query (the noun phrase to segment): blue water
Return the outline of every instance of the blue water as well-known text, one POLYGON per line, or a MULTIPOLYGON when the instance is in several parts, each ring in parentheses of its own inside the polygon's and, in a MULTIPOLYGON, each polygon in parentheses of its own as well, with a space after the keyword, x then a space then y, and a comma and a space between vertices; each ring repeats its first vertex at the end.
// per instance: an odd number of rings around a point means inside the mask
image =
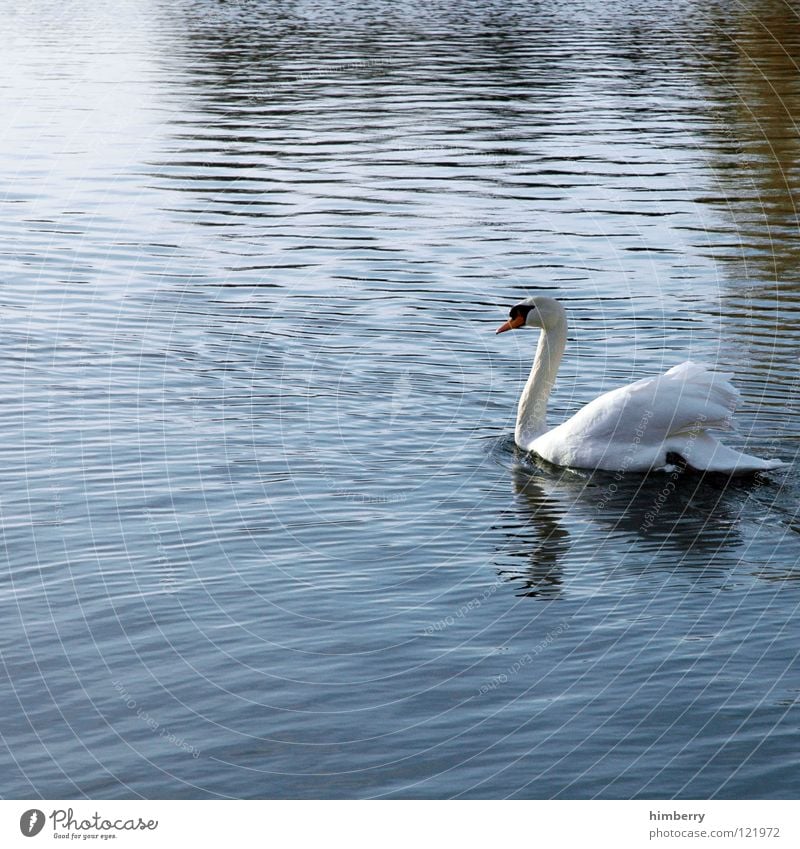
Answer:
POLYGON ((332 2, 303 3, 154 0, 109 5, 2 2, 4 22, 0 333, 0 513, 4 558, 0 579, 2 794, 5 798, 406 797, 628 798, 800 796, 800 678, 796 624, 800 594, 798 435, 800 430, 800 246, 797 215, 800 23, 787 4, 727 3, 332 2), (514 449, 515 404, 533 354, 534 333, 493 334, 513 303, 533 293, 557 295, 570 311, 570 339, 550 412, 555 423, 604 390, 692 359, 732 372, 743 397, 729 444, 791 465, 754 482, 597 474, 547 468, 514 449))

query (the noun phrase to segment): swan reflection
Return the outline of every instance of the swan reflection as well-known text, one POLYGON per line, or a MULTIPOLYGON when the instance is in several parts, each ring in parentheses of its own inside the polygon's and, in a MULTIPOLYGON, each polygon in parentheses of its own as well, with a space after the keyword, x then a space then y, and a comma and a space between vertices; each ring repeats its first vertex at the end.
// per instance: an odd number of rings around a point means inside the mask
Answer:
POLYGON ((499 570, 500 578, 514 582, 522 589, 517 595, 534 597, 553 598, 560 596, 563 583, 562 571, 559 562, 570 548, 570 534, 562 522, 563 510, 557 501, 547 495, 537 478, 518 467, 513 470, 513 484, 516 495, 514 512, 502 526, 513 542, 508 551, 509 558, 517 563, 516 568, 504 568, 499 570))
POLYGON ((738 480, 694 473, 678 467, 673 473, 618 475, 606 472, 580 473, 558 469, 514 448, 515 462, 510 476, 515 496, 513 506, 499 526, 508 537, 498 569, 501 578, 515 583, 525 597, 558 598, 565 591, 564 555, 571 550, 570 562, 600 563, 617 575, 679 569, 699 579, 720 578, 738 563, 737 551, 743 543, 740 515, 751 490, 763 482, 738 480))

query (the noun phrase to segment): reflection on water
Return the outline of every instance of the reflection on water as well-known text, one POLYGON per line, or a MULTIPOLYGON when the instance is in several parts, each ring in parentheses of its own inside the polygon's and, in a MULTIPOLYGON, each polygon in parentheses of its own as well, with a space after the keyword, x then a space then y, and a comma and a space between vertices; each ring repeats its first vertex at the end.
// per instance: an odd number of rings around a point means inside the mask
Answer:
POLYGON ((800 103, 800 22, 795 11, 785 4, 768 2, 739 10, 734 40, 736 53, 726 73, 706 77, 718 122, 713 132, 719 135, 719 143, 711 162, 717 170, 715 200, 731 219, 734 226, 732 250, 721 254, 739 280, 754 278, 756 283, 767 284, 763 294, 774 299, 785 288, 791 292, 799 281, 800 256, 796 234, 798 224, 797 207, 800 148, 797 125, 800 103))
POLYGON ((509 580, 513 580, 525 596, 548 598, 558 598, 564 580, 559 562, 570 549, 570 534, 561 521, 562 511, 558 503, 549 499, 544 489, 535 478, 516 467, 513 472, 513 483, 517 497, 512 521, 503 526, 510 531, 509 546, 513 549, 507 555, 520 564, 516 570, 500 570, 500 575, 509 580))
POLYGON ((5 190, 0 238, 5 274, 0 302, 2 531, 8 566, 0 575, 0 642, 9 685, 2 691, 2 731, 13 762, 0 781, 6 797, 773 797, 798 795, 796 614, 800 555, 797 468, 750 482, 577 473, 540 466, 510 444, 516 401, 533 354, 534 334, 493 335, 509 304, 533 292, 556 294, 570 310, 570 339, 552 405, 554 423, 606 390, 692 359, 731 371, 744 399, 730 445, 757 455, 795 459, 799 426, 797 262, 797 17, 785 3, 723 2, 530 4, 521 0, 422 3, 130 2, 104 10, 78 2, 4 5, 9 34, 3 86, 5 190))
POLYGON ((736 48, 723 65, 724 72, 703 75, 714 119, 709 129, 713 144, 708 146, 713 175, 708 200, 720 211, 722 219, 713 227, 726 237, 708 240, 711 251, 728 279, 721 288, 719 310, 724 335, 739 358, 745 357, 749 370, 739 380, 750 385, 752 400, 743 412, 748 427, 754 418, 773 427, 769 442, 779 451, 793 448, 793 428, 784 411, 798 408, 800 385, 797 379, 798 351, 797 347, 800 256, 797 209, 800 150, 796 121, 800 110, 800 22, 795 11, 785 4, 766 2, 739 8, 730 42, 736 48))
POLYGON ((617 557, 634 545, 641 556, 622 559, 612 567, 617 570, 646 572, 658 568, 690 570, 699 560, 704 564, 699 578, 717 580, 737 564, 743 540, 740 528, 744 502, 765 487, 768 501, 779 493, 778 485, 764 477, 736 480, 677 469, 672 474, 628 475, 599 472, 561 472, 541 461, 521 457, 517 456, 511 477, 517 498, 501 526, 509 535, 502 558, 525 564, 515 569, 501 568, 499 573, 523 588, 525 595, 559 598, 565 581, 561 562, 569 553, 570 559, 591 558, 601 549, 612 549, 617 557), (573 529, 572 534, 566 528, 567 521, 573 529))

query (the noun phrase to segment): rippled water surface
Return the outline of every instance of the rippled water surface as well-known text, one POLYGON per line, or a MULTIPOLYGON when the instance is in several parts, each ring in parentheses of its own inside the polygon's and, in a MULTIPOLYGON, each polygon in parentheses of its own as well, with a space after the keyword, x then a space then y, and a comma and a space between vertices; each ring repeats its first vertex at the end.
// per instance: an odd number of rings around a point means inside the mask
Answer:
POLYGON ((526 2, 229 2, 162 0, 105 5, 81 1, 3 5, 0 401, 0 516, 5 559, 0 576, 2 794, 6 797, 797 797, 800 711, 797 622, 800 587, 797 448, 800 431, 800 254, 796 201, 800 180, 800 21, 785 2, 536 3, 526 2), (510 305, 532 293, 557 295, 570 311, 570 339, 550 411, 554 423, 603 391, 693 358, 731 372, 743 398, 729 444, 791 465, 755 482, 580 473, 545 467, 513 448, 514 409, 537 339, 532 331, 494 336, 510 305))

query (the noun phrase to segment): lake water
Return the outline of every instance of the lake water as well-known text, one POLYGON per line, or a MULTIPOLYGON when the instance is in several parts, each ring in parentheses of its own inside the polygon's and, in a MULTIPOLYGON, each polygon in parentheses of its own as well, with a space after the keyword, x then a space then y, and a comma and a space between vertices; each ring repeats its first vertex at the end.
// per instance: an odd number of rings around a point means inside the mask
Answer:
POLYGON ((787 3, 741 3, 315 2, 149 0, 104 6, 80 1, 3 4, 0 403, 0 516, 5 559, 0 578, 2 794, 11 798, 394 797, 793 797, 800 795, 800 673, 798 669, 800 360, 800 247, 796 201, 800 184, 800 22, 787 3), (557 295, 570 311, 570 339, 549 414, 555 423, 601 392, 692 358, 733 373, 743 397, 730 445, 792 464, 762 480, 738 481, 579 473, 540 466, 512 445, 516 402, 532 359, 536 333, 493 334, 512 304, 533 293, 557 295))

